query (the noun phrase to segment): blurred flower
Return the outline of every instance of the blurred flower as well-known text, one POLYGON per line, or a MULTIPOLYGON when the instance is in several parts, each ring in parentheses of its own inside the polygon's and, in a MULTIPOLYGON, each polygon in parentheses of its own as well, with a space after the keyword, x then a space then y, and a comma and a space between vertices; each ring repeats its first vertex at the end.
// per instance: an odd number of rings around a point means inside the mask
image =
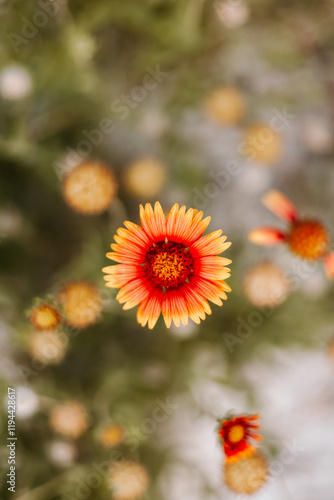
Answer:
POLYGON ((242 153, 248 158, 252 160, 257 161, 271 165, 278 161, 282 153, 283 145, 281 136, 265 124, 254 124, 246 129, 242 145, 242 153))
POLYGON ((22 99, 26 97, 31 93, 32 89, 32 82, 31 77, 27 70, 23 66, 17 65, 11 65, 2 70, 0 74, 0 94, 5 98, 11 100, 18 100, 22 99))
POLYGON ((94 54, 96 50, 96 44, 95 40, 86 33, 75 30, 71 30, 69 34, 68 41, 68 48, 70 53, 75 61, 83 62, 84 63, 90 60, 94 54))
POLYGON ((53 306, 47 303, 42 303, 33 309, 30 316, 30 320, 34 327, 38 330, 52 330, 56 328, 60 324, 61 316, 58 310, 53 306))
POLYGON ((82 163, 69 172, 65 178, 62 186, 64 199, 71 208, 76 211, 85 215, 95 215, 104 212, 114 200, 117 189, 117 185, 115 177, 111 170, 106 166, 99 163, 91 161, 82 163))
POLYGON ((35 414, 39 407, 39 399, 36 393, 31 389, 27 387, 23 386, 16 387, 16 413, 17 417, 23 419, 28 418, 35 414))
POLYGON ((228 28, 236 28, 246 23, 249 17, 249 8, 247 4, 241 0, 235 2, 218 0, 214 3, 217 14, 221 22, 228 28))
POLYGON ((167 130, 168 126, 168 119, 166 114, 164 114, 162 110, 155 107, 144 109, 140 122, 140 131, 149 138, 156 139, 161 137, 163 133, 167 130))
POLYGON ((102 429, 99 434, 99 440, 103 446, 108 447, 115 447, 122 443, 122 442, 124 438, 124 432, 123 428, 116 424, 110 424, 102 429))
POLYGON ((140 215, 142 227, 127 221, 124 223, 127 229, 119 228, 115 237, 116 244, 111 244, 112 251, 106 256, 120 264, 103 268, 106 274, 106 286, 121 289, 116 298, 121 303, 125 303, 123 309, 129 309, 139 304, 137 315, 138 322, 144 327, 148 321, 148 327, 152 329, 155 325, 161 312, 168 329, 173 321, 177 327, 181 322, 186 325, 189 317, 197 323, 211 312, 207 299, 220 306, 230 288, 223 280, 229 276, 229 269, 225 267, 231 260, 217 256, 229 247, 230 243, 225 242, 227 236, 221 237, 221 230, 202 236, 210 221, 209 216, 202 221, 203 213, 193 209, 186 210, 185 205, 179 209, 178 203, 173 206, 166 219, 160 204, 156 202, 153 212, 152 205, 140 206, 140 215))
POLYGON ((0 215, 0 237, 4 236, 14 236, 20 232, 22 228, 23 222, 22 217, 19 211, 15 208, 9 207, 10 208, 5 208, 1 210, 0 215))
POLYGON ((232 462, 225 462, 224 467, 224 477, 226 485, 233 491, 240 494, 250 494, 254 493, 264 486, 268 478, 268 463, 265 457, 260 452, 256 452, 248 456, 243 457, 236 461, 232 462))
POLYGON ((124 177, 125 188, 133 195, 139 198, 151 198, 160 193, 166 181, 166 167, 158 160, 151 158, 145 158, 132 163, 126 170, 124 177))
POLYGON ((306 147, 310 151, 316 153, 327 153, 331 151, 333 147, 333 134, 332 127, 329 121, 319 116, 312 116, 305 122, 302 128, 302 137, 306 147))
POLYGON ((49 458, 55 465, 63 467, 69 467, 73 464, 76 457, 77 452, 75 448, 72 443, 69 443, 65 441, 55 440, 48 444, 47 449, 47 454, 49 458))
POLYGON ((85 408, 79 401, 73 400, 69 400, 55 406, 50 412, 49 417, 49 422, 53 431, 73 439, 77 438, 83 434, 88 427, 88 416, 85 408))
POLYGON ((95 323, 97 320, 102 310, 102 298, 98 289, 95 285, 85 281, 80 281, 76 282, 71 282, 63 287, 58 296, 59 302, 62 304, 64 312, 65 320, 69 325, 75 328, 85 328, 95 323))
POLYGON ((259 425, 254 425, 254 422, 258 420, 258 415, 241 415, 243 416, 231 417, 222 421, 221 426, 218 432, 219 436, 222 438, 226 457, 226 462, 234 462, 240 460, 240 458, 248 456, 254 453, 255 448, 248 442, 250 438, 258 441, 262 439, 260 435, 256 434, 254 430, 258 429, 259 425))
POLYGON ((288 279, 280 268, 271 262, 264 262, 250 268, 247 272, 243 280, 243 289, 246 296, 251 303, 258 307, 277 306, 286 300, 290 290, 290 285, 288 279))
POLYGON ((219 123, 225 125, 235 125, 240 122, 244 115, 245 111, 245 100, 243 94, 235 87, 227 87, 222 86, 211 91, 206 100, 206 111, 210 118, 219 123))
POLYGON ((109 482, 113 492, 113 496, 114 500, 135 500, 140 498, 147 492, 149 485, 149 477, 146 468, 141 464, 131 461, 123 461, 111 463, 109 482))
POLYGON ((65 356, 67 351, 67 342, 65 341, 63 336, 56 332, 34 332, 30 334, 28 342, 28 350, 31 357, 40 362, 47 364, 59 364, 65 356))
POLYGON ((334 252, 329 253, 329 236, 327 231, 323 225, 316 220, 308 219, 301 220, 298 215, 297 210, 293 203, 279 191, 271 190, 263 197, 262 201, 265 206, 283 220, 290 224, 288 232, 284 233, 272 227, 261 227, 250 232, 248 237, 251 242, 262 245, 275 245, 283 242, 287 244, 292 252, 304 259, 312 261, 322 258, 327 276, 332 279, 334 278, 334 252))

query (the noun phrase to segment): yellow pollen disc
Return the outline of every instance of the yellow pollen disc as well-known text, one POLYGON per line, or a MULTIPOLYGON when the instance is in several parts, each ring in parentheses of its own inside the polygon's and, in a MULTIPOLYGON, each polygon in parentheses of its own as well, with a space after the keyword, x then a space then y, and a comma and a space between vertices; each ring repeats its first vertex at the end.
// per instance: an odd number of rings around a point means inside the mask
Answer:
POLYGON ((236 443, 242 440, 243 439, 245 434, 244 429, 241 425, 234 425, 229 432, 228 436, 230 441, 233 443, 236 443))

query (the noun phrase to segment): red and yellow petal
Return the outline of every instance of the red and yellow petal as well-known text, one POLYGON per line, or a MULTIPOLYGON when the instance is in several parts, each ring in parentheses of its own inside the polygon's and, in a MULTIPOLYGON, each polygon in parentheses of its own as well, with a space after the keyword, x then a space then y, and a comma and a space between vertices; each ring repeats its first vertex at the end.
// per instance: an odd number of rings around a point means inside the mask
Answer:
POLYGON ((144 273, 142 267, 134 265, 118 264, 119 265, 108 266, 102 269, 103 273, 104 272, 108 274, 103 278, 107 281, 106 286, 114 288, 120 288, 130 281, 136 278, 144 277, 144 273))
POLYGON ((153 329, 160 315, 162 307, 163 291, 159 289, 155 288, 150 293, 148 297, 139 304, 137 312, 137 320, 140 325, 145 326, 147 322, 149 329, 153 329))
POLYGON ((202 276, 210 280, 224 280, 230 276, 230 269, 223 266, 228 265, 233 261, 228 259, 217 256, 206 256, 195 259, 194 266, 194 275, 202 276))
POLYGON ((231 244, 230 242, 226 242, 226 236, 221 236, 223 230, 217 230, 207 235, 202 237, 195 242, 190 247, 191 254, 195 257, 200 257, 213 255, 217 255, 225 251, 231 244))
POLYGON ((270 190, 262 199, 262 203, 271 211, 280 218, 285 221, 291 224, 295 222, 298 216, 296 207, 289 198, 288 198, 279 191, 275 190, 270 190))
POLYGON ((182 290, 168 290, 164 293, 162 301, 162 314, 167 328, 171 327, 171 322, 174 321, 174 323, 178 328, 180 325, 180 319, 185 326, 188 321, 188 313, 186 301, 183 294, 182 290))
POLYGON ((270 227, 262 227, 252 230, 248 235, 249 241, 255 244, 266 246, 271 246, 276 245, 282 243, 285 239, 285 234, 278 230, 274 228, 270 227))
POLYGON ((141 204, 140 207, 140 217, 143 228, 146 234, 150 237, 153 242, 161 241, 164 240, 166 233, 166 225, 165 216, 161 206, 159 202, 156 202, 153 211, 151 204, 147 203, 144 208, 141 204))
POLYGON ((189 226, 184 238, 184 242, 185 246, 189 246, 201 237, 207 228, 210 222, 211 217, 207 217, 203 220, 203 212, 199 212, 196 210, 194 210, 192 219, 189 226))
POLYGON ((203 297, 219 306, 223 305, 221 299, 227 300, 227 296, 224 289, 225 282, 221 282, 217 281, 214 282, 198 276, 194 276, 190 282, 192 287, 195 292, 203 297))
POLYGON ((191 209, 186 212, 186 208, 187 207, 183 206, 179 209, 177 202, 172 208, 169 213, 166 220, 166 236, 168 240, 178 243, 183 242, 184 244, 186 236, 189 231, 190 224, 193 218, 193 210, 191 209))
POLYGON ((206 314, 210 315, 212 311, 209 304, 206 299, 205 299, 200 295, 193 290, 190 284, 185 284, 182 289, 183 294, 187 305, 188 315, 195 323, 199 324, 201 320, 205 320, 206 314))
POLYGON ((152 287, 149 282, 145 279, 141 278, 137 278, 127 283, 121 288, 116 297, 119 303, 124 304, 123 309, 129 309, 137 305, 147 298, 151 291, 152 287))

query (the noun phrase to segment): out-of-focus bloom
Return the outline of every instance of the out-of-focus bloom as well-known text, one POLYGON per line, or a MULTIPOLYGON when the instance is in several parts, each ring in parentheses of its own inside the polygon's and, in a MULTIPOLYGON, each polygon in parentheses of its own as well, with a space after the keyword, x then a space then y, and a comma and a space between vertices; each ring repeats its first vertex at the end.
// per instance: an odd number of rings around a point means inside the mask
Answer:
POLYGON ((249 240, 255 244, 266 245, 275 245, 281 243, 286 243, 292 252, 304 259, 312 261, 320 259, 323 260, 326 273, 330 279, 334 279, 334 252, 329 252, 329 236, 327 230, 319 221, 311 219, 300 219, 298 215, 297 210, 293 203, 279 191, 271 190, 263 197, 262 201, 265 206, 275 214, 290 225, 288 231, 284 232, 272 227, 262 227, 252 230, 249 234, 249 240))
POLYGON ((250 268, 245 275, 243 281, 243 289, 246 296, 251 303, 258 307, 277 306, 286 300, 290 290, 290 285, 288 279, 280 268, 271 262, 264 262, 250 268))
POLYGON ((215 9, 220 20, 227 28, 235 28, 239 27, 243 25, 247 22, 250 13, 248 5, 242 0, 234 2, 219 0, 214 2, 215 9))
POLYGON ((55 406, 50 412, 49 421, 52 430, 67 437, 75 439, 82 435, 88 427, 88 416, 85 408, 79 401, 73 400, 69 400, 55 406))
POLYGON ((11 237, 15 236, 21 232, 23 225, 23 221, 22 217, 20 213, 17 209, 10 207, 4 208, 0 211, 0 241, 4 237, 11 237))
POLYGON ((39 407, 39 399, 37 394, 31 389, 27 387, 23 386, 16 387, 16 413, 17 417, 23 419, 28 418, 35 414, 39 407))
POLYGON ((332 127, 330 121, 318 116, 312 116, 307 120, 302 128, 302 135, 306 148, 310 151, 314 153, 327 153, 331 151, 334 145, 333 138, 332 127))
POLYGON ((30 316, 30 320, 34 327, 38 330, 53 330, 59 325, 61 320, 61 316, 58 310, 53 306, 47 303, 42 303, 34 308, 30 316))
POLYGON ((80 164, 68 173, 64 180, 62 188, 64 198, 68 205, 74 210, 85 215, 96 215, 105 211, 111 204, 115 197, 117 189, 117 185, 114 174, 108 167, 97 162, 89 161, 80 164))
POLYGON ((224 467, 224 479, 227 486, 236 493, 243 494, 251 494, 257 492, 260 488, 264 486, 268 478, 268 463, 265 457, 259 452, 254 452, 253 454, 243 457, 236 461, 232 462, 225 462, 224 467))
POLYGON ((136 500, 142 497, 147 492, 149 485, 149 477, 146 468, 141 464, 131 461, 125 461, 114 462, 111 464, 109 480, 110 486, 113 492, 113 498, 116 500, 136 500))
POLYGON ((98 289, 95 285, 85 281, 78 281, 69 283, 63 287, 59 294, 58 298, 63 307, 65 320, 69 325, 75 328, 85 328, 95 323, 97 320, 102 310, 102 298, 98 289))
POLYGON ((56 465, 62 467, 69 467, 73 464, 77 454, 76 448, 72 445, 74 444, 64 441, 56 440, 48 444, 47 449, 47 454, 50 460, 56 465))
POLYGON ((124 432, 123 428, 116 424, 110 424, 102 429, 99 434, 99 440, 103 446, 108 447, 115 447, 122 443, 122 442, 124 438, 124 432))
POLYGON ((138 198, 152 198, 159 194, 163 187, 166 181, 166 167, 158 160, 151 158, 145 158, 132 163, 126 170, 124 177, 124 184, 126 189, 133 195, 138 198))
POLYGON ((256 124, 251 126, 246 130, 243 141, 241 145, 241 153, 248 159, 260 162, 269 165, 276 163, 279 159, 282 153, 283 148, 283 144, 281 136, 271 128, 264 124, 256 124))
POLYGON ((178 203, 174 205, 166 219, 160 204, 156 202, 154 212, 150 204, 140 208, 141 227, 128 221, 124 223, 127 229, 119 228, 115 237, 116 244, 111 244, 112 251, 106 256, 120 264, 102 269, 106 274, 106 287, 121 288, 116 298, 120 303, 124 303, 123 309, 129 309, 138 305, 137 320, 143 327, 148 322, 149 329, 154 327, 161 312, 167 327, 174 321, 175 325, 179 326, 181 320, 183 324, 187 324, 189 316, 196 324, 211 312, 207 299, 220 306, 230 288, 223 280, 229 276, 229 269, 224 267, 232 261, 218 256, 230 246, 221 230, 202 236, 210 221, 210 216, 202 220, 203 213, 193 209, 186 210, 185 205, 179 209, 178 203))
POLYGON ((66 354, 68 344, 65 337, 56 332, 32 332, 29 337, 28 344, 28 350, 31 357, 40 362, 47 364, 58 364, 62 361, 66 354))
POLYGON ((23 66, 17 65, 12 65, 5 68, 0 74, 0 94, 5 98, 11 100, 18 100, 22 99, 26 97, 31 93, 32 89, 32 82, 31 77, 27 70, 23 66))
POLYGON ((209 117, 220 124, 232 126, 238 124, 244 116, 245 110, 245 100, 243 94, 235 87, 222 86, 211 91, 206 100, 206 110, 209 117))
POLYGON ((249 456, 254 453, 255 449, 249 442, 250 438, 258 441, 262 439, 260 435, 256 434, 254 431, 260 427, 256 424, 253 423, 259 419, 258 415, 243 415, 223 420, 218 432, 219 435, 222 439, 227 462, 234 462, 243 457, 249 456))

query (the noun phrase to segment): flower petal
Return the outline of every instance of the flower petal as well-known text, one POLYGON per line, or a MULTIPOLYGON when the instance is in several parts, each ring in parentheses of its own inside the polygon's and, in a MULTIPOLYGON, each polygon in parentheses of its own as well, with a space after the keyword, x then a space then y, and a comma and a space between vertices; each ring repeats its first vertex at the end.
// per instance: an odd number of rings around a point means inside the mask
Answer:
POLYGON ((166 291, 163 296, 162 305, 162 312, 167 329, 171 326, 172 319, 177 327, 181 326, 180 325, 180 319, 185 326, 188 321, 188 313, 186 301, 183 294, 181 290, 171 290, 166 291))
POLYGON ((332 253, 327 254, 323 259, 325 270, 327 277, 332 280, 334 279, 334 252, 330 252, 332 253))
POLYGON ((162 290, 155 288, 151 290, 151 291, 149 296, 139 304, 137 312, 137 321, 141 326, 145 326, 148 321, 148 329, 153 329, 158 319, 161 312, 162 304, 163 294, 162 290))
POLYGON ((296 207, 288 198, 279 191, 275 190, 270 190, 266 195, 262 197, 262 203, 271 211, 280 218, 285 221, 292 224, 296 221, 298 216, 296 207))
POLYGON ((223 285, 227 285, 223 282, 216 281, 214 282, 207 279, 204 279, 198 276, 194 276, 190 281, 190 283, 194 291, 195 292, 200 295, 204 298, 209 300, 219 306, 223 305, 221 299, 226 300, 227 298, 223 285))
POLYGON ((186 208, 187 207, 183 206, 179 209, 177 202, 172 208, 167 216, 166 223, 166 236, 169 241, 185 243, 185 237, 189 230, 190 225, 193 218, 193 209, 190 209, 186 214, 186 208))
POLYGON ((221 253, 227 249, 231 245, 230 241, 225 243, 227 236, 219 236, 222 234, 222 230, 217 230, 207 235, 202 237, 190 246, 190 250, 191 254, 195 257, 207 256, 212 255, 217 255, 221 253))
POLYGON ((189 316, 195 323, 200 324, 200 320, 204 320, 206 314, 211 314, 211 309, 206 299, 205 299, 200 295, 194 291, 189 283, 188 283, 182 287, 182 292, 184 296, 187 306, 189 316))
POLYGON ((140 217, 143 229, 148 236, 155 242, 164 240, 166 236, 166 226, 165 217, 161 206, 159 202, 156 202, 153 210, 151 204, 147 203, 144 208, 141 204, 140 207, 140 217))
POLYGON ((135 279, 127 283, 121 288, 116 297, 119 303, 124 303, 123 309, 129 309, 137 305, 148 297, 152 290, 152 286, 150 284, 147 280, 143 278, 138 278, 140 279, 135 279))
POLYGON ((142 267, 134 265, 130 265, 118 264, 119 265, 108 266, 102 269, 103 273, 104 272, 108 274, 103 278, 109 283, 108 286, 115 288, 120 288, 128 282, 136 278, 144 277, 144 272, 142 267))
POLYGON ((270 227, 263 227, 252 230, 248 235, 248 239, 253 243, 266 246, 276 245, 282 243, 285 238, 285 234, 278 230, 274 228, 270 227))
POLYGON ((195 259, 194 264, 194 274, 210 280, 224 280, 230 276, 230 269, 224 266, 233 262, 229 259, 228 259, 217 256, 206 256, 199 258, 195 259))

